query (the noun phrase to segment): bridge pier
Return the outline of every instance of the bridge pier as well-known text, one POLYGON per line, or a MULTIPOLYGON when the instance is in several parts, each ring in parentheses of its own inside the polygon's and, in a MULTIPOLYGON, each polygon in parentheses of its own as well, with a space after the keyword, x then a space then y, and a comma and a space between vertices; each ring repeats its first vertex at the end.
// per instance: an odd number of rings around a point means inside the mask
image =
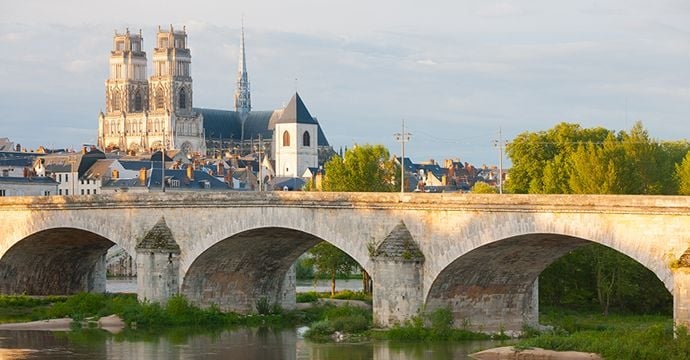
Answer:
POLYGON ((164 303, 171 297, 179 293, 179 265, 180 247, 175 241, 170 230, 165 222, 164 217, 156 224, 136 246, 137 280, 137 292, 139 300, 164 303))
POLYGON ((681 257, 679 263, 679 267, 673 269, 673 274, 674 286, 673 297, 674 309, 673 314, 675 326, 682 326, 690 330, 690 248, 681 257))
POLYGON ((372 275, 373 289, 373 319, 376 326, 387 327, 404 322, 419 313, 423 305, 423 275, 422 266, 424 262, 424 257, 414 241, 406 226, 401 221, 391 232, 378 247, 372 256, 374 265, 374 270, 372 275))

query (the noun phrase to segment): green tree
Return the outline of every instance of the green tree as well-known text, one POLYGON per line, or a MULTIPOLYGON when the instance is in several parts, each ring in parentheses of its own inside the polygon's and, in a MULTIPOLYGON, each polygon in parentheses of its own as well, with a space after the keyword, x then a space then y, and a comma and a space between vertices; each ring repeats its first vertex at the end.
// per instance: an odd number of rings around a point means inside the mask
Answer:
POLYGON ((395 191, 397 187, 396 182, 399 167, 390 157, 388 150, 383 145, 358 145, 346 151, 343 158, 337 155, 325 164, 325 177, 322 183, 323 191, 338 191, 351 192, 355 191, 370 192, 386 192, 395 191))
POLYGON ((344 252, 336 247, 326 242, 322 242, 308 250, 311 256, 305 259, 305 264, 316 269, 315 275, 318 277, 328 277, 331 281, 331 297, 335 296, 336 280, 336 276, 341 275, 348 276, 358 266, 357 262, 344 252))
POLYGON ((470 191, 471 193, 482 194, 493 194, 497 193, 496 188, 484 182, 479 181, 474 184, 470 191))
POLYGON ((690 153, 689 151, 680 164, 676 164, 675 178, 677 179, 678 185, 678 193, 681 195, 690 195, 690 153))

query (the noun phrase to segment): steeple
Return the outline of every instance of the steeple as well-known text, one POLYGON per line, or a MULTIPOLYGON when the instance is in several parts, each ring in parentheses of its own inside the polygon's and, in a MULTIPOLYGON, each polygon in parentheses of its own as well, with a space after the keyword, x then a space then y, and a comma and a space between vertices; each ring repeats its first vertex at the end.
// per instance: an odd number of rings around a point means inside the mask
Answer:
POLYGON ((250 86, 246 66, 246 61, 244 37, 244 27, 242 24, 240 51, 239 56, 237 80, 237 86, 234 97, 236 111, 240 114, 243 119, 246 118, 246 114, 251 111, 251 107, 250 86))

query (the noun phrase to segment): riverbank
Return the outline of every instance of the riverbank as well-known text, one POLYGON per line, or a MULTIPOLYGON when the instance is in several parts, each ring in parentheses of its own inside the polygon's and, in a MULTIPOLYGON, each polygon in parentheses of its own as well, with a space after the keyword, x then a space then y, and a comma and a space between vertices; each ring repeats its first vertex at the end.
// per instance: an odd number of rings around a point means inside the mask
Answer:
POLYGON ((511 346, 501 347, 486 350, 471 354, 470 357, 477 360, 602 360, 601 356, 597 354, 571 351, 555 351, 538 348, 528 349, 519 349, 511 346))
POLYGON ((40 320, 36 321, 0 324, 0 330, 19 330, 23 331, 27 330, 36 331, 70 331, 75 329, 75 327, 94 328, 99 328, 114 334, 121 332, 127 326, 122 319, 116 315, 110 315, 95 319, 87 319, 81 322, 78 322, 71 318, 64 318, 40 320))

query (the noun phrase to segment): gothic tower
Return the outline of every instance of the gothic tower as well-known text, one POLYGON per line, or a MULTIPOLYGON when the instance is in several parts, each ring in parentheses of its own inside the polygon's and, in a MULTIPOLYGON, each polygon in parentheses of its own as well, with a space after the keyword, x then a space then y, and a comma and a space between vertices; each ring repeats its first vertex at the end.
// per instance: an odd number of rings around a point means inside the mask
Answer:
POLYGON ((240 49, 238 65, 237 82, 234 98, 235 108, 241 120, 242 128, 241 140, 244 141, 244 124, 248 116, 248 114, 251 110, 251 103, 250 86, 246 66, 246 61, 244 37, 244 28, 242 25, 240 49))
POLYGON ((147 62, 146 54, 143 50, 143 38, 141 34, 131 34, 128 28, 124 34, 115 33, 113 40, 113 47, 109 60, 110 69, 109 76, 105 83, 106 88, 105 111, 99 118, 99 145, 103 148, 110 147, 127 148, 126 138, 128 129, 125 123, 126 116, 131 115, 141 114, 148 109, 148 85, 146 68, 147 62))
POLYGON ((159 135, 154 138, 149 138, 149 147, 154 148, 159 148, 161 144, 166 148, 180 149, 185 152, 205 152, 202 116, 193 112, 193 96, 191 70, 191 53, 187 45, 187 36, 186 29, 175 31, 171 24, 169 31, 158 30, 156 38, 156 46, 153 53, 153 73, 150 78, 149 107, 151 113, 148 126, 149 132, 159 135))

